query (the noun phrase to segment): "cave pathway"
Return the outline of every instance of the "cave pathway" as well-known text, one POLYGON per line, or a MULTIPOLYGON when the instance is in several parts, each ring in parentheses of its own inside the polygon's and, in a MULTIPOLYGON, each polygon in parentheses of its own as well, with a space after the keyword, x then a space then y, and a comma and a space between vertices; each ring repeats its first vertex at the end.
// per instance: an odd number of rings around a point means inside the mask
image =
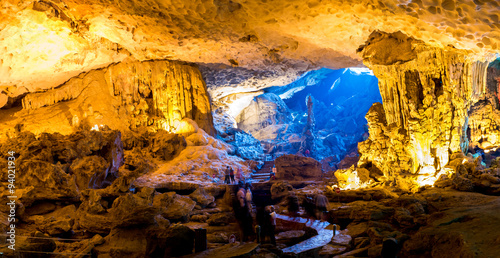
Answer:
POLYGON ((268 180, 270 176, 270 172, 272 168, 273 166, 274 168, 274 160, 269 160, 271 161, 264 161, 264 165, 258 170, 254 173, 252 174, 251 179, 252 183, 259 182, 267 181, 268 180))
POLYGON ((282 249, 283 253, 287 254, 293 254, 293 256, 299 256, 299 254, 303 254, 311 252, 317 252, 324 246, 328 244, 331 240, 334 234, 329 222, 322 222, 318 220, 314 221, 308 220, 304 218, 298 217, 290 217, 285 215, 277 214, 277 219, 284 220, 293 223, 299 223, 304 224, 308 227, 314 228, 318 233, 318 235, 314 236, 295 245, 282 249))

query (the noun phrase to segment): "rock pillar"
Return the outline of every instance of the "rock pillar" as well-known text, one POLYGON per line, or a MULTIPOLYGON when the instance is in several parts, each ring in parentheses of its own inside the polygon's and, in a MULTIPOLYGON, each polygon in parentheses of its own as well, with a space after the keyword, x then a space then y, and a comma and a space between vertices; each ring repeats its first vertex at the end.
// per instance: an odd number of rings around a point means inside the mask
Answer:
POLYGON ((472 54, 464 50, 459 50, 452 47, 443 47, 432 46, 407 36, 400 32, 393 33, 373 32, 366 44, 358 49, 364 60, 364 64, 370 68, 378 79, 383 105, 375 103, 367 114, 370 136, 366 141, 359 143, 360 161, 358 166, 375 167, 382 171, 387 180, 398 183, 403 188, 413 188, 412 182, 416 183, 424 177, 436 177, 448 162, 450 154, 461 151, 467 138, 468 110, 472 102, 484 92, 485 73, 486 65, 473 61, 472 54))

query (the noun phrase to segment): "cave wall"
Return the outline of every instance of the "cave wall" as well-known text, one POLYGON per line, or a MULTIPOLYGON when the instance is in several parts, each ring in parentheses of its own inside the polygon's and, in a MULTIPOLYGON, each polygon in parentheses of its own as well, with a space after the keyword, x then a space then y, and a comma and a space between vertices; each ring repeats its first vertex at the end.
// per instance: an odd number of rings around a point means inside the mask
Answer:
POLYGON ((54 130, 54 123, 59 123, 63 128, 63 133, 83 124, 87 124, 91 126, 103 124, 115 129, 126 130, 143 126, 175 132, 181 132, 186 123, 185 119, 191 119, 209 134, 214 133, 210 102, 206 87, 197 66, 183 62, 162 60, 138 62, 125 62, 114 64, 102 69, 93 70, 72 78, 59 87, 40 93, 33 93, 26 95, 22 101, 23 110, 19 115, 22 119, 18 123, 23 125, 23 129, 37 132, 46 129, 54 130), (30 121, 34 118, 38 121, 36 130, 30 121), (55 116, 62 118, 54 121, 55 116))
POLYGON ((425 175, 433 176, 436 171, 441 169, 448 163, 450 154, 461 151, 467 141, 466 133, 470 104, 484 94, 487 64, 474 62, 469 52, 449 47, 435 47, 409 37, 399 32, 393 33, 374 32, 365 45, 361 46, 359 50, 363 56, 364 62, 374 73, 379 80, 379 86, 384 105, 373 105, 366 117, 368 121, 370 137, 359 144, 360 166, 374 166, 383 171, 385 178, 390 180, 406 174, 410 176, 425 175))

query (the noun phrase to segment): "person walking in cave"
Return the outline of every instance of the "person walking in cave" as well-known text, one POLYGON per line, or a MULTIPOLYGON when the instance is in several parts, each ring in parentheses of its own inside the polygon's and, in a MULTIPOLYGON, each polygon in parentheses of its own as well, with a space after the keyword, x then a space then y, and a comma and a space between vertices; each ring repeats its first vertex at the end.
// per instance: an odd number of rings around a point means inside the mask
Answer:
POLYGON ((277 170, 274 164, 273 168, 271 168, 269 180, 274 180, 276 179, 275 175, 276 175, 277 170))
POLYGON ((226 184, 230 184, 230 177, 229 166, 227 166, 225 170, 225 176, 224 183, 226 184))
POLYGON ((309 149, 306 149, 304 154, 306 154, 303 156, 307 157, 310 157, 310 153, 309 149))
POLYGON ((327 197, 320 192, 318 192, 315 198, 316 209, 317 213, 316 217, 322 221, 325 221, 327 218, 326 214, 327 214, 329 207, 329 202, 327 197))
POLYGON ((276 226, 276 215, 273 205, 268 205, 270 206, 266 206, 265 211, 264 226, 263 230, 264 232, 264 236, 263 240, 265 241, 267 236, 268 238, 269 236, 272 245, 276 246, 275 232, 276 226))
POLYGON ((249 213, 249 210, 247 206, 245 196, 246 198, 246 192, 244 184, 241 180, 238 184, 239 189, 236 195, 237 199, 237 203, 235 209, 236 218, 238 222, 240 230, 241 238, 243 242, 247 241, 252 234, 253 228, 252 229, 253 224, 252 219, 249 213))
POLYGON ((315 213, 316 215, 315 208, 315 199, 310 196, 311 195, 306 195, 306 196, 303 201, 302 206, 303 206, 307 217, 307 221, 311 221, 311 224, 315 219, 315 213))
POLYGON ((235 184, 235 180, 234 171, 232 167, 229 167, 229 171, 231 184, 235 184))
POLYGON ((253 197, 251 189, 252 189, 252 187, 251 183, 247 182, 245 185, 245 191, 246 191, 245 195, 245 199, 246 205, 248 209, 250 215, 252 215, 254 214, 253 209, 253 204, 252 206, 253 201, 253 197))

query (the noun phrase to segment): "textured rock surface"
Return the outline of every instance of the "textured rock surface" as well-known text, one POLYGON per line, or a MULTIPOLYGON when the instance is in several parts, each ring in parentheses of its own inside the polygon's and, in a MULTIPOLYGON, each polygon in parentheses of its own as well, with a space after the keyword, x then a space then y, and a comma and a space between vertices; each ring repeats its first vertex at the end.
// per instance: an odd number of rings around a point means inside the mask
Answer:
POLYGON ((469 146, 472 150, 477 147, 485 150, 496 149, 500 144, 500 112, 496 107, 494 98, 492 103, 490 98, 490 101, 484 100, 480 101, 472 106, 469 112, 469 125, 470 131, 469 142, 469 146))
MULTIPOLYGON (((374 31, 366 45, 359 47, 365 62, 379 79, 379 85, 384 105, 375 104, 366 115, 368 122, 370 135, 367 140, 359 144, 361 166, 369 165, 380 169, 389 181, 400 176, 401 172, 416 176, 411 181, 417 182, 417 175, 426 177, 433 176, 449 162, 449 153, 460 152, 467 138, 465 130, 467 126, 467 111, 476 95, 481 95, 484 87, 484 74, 471 57, 469 52, 448 47, 444 48, 437 48, 408 37, 401 33, 388 34, 374 31), (389 45, 394 47, 400 51, 387 51, 389 45)), ((410 183, 398 180, 401 188, 409 189, 413 187, 410 183)))
POLYGON ((44 131, 54 131, 54 123, 60 124, 57 131, 63 133, 71 132, 73 127, 84 126, 104 125, 116 129, 125 130, 142 126, 150 126, 156 129, 164 129, 171 132, 184 133, 194 130, 187 119, 191 119, 201 128, 209 133, 213 133, 213 124, 210 105, 205 84, 197 67, 186 63, 161 60, 163 61, 129 62, 114 64, 102 69, 93 70, 73 78, 59 87, 42 93, 34 93, 26 95, 23 99, 23 110, 14 114, 19 119, 9 122, 16 124, 23 124, 23 129, 38 133, 44 131), (34 115, 38 120, 36 125, 30 121, 34 115), (61 116, 61 120, 54 121, 54 116, 61 116), (47 117, 46 113, 52 113, 51 117, 47 117))
MULTIPOLYGON (((24 86, 30 91, 54 87, 83 71, 100 67, 129 58, 138 60, 171 58, 186 61, 237 66, 270 70, 269 74, 283 74, 283 70, 304 71, 313 66, 346 67, 362 64, 354 50, 367 38, 371 31, 377 29, 390 32, 400 30, 417 38, 445 46, 450 44, 482 53, 498 49, 498 2, 492 1, 457 0, 405 2, 391 0, 335 1, 218 1, 208 2, 199 0, 190 2, 162 1, 80 1, 76 0, 60 1, 37 1, 9 0, 2 3, 0 31, 1 44, 0 85, 9 88, 7 92, 14 92, 17 86, 24 86)), ((251 84, 253 71, 249 71, 251 84)))
POLYGON ((142 228, 131 228, 127 229, 123 228, 114 228, 104 239, 104 243, 94 248, 94 252, 101 256, 114 256, 135 257, 137 258, 146 256, 151 250, 147 250, 148 244, 148 240, 146 231, 142 228))
POLYGON ((69 134, 81 128, 97 130, 107 128, 112 128, 126 131, 130 129, 148 127, 152 131, 160 129, 178 133, 188 133, 197 132, 198 126, 209 133, 213 133, 213 124, 208 96, 205 85, 198 70, 195 66, 180 62, 168 61, 152 61, 148 62, 131 62, 115 64, 102 69, 80 74, 59 87, 42 93, 27 94, 23 100, 23 110, 15 108, 4 110, 0 113, 0 118, 7 126, 2 128, 0 138, 14 137, 21 131, 30 131, 36 134, 44 132, 58 132, 64 134, 69 134))
POLYGON ((171 220, 188 220, 190 213, 196 205, 196 202, 192 200, 188 197, 178 195, 174 192, 170 192, 168 193, 160 194, 155 196, 153 205, 158 209, 160 209, 160 214, 165 218, 171 220))
MULTIPOLYGON (((267 93, 255 97, 249 105, 244 109, 242 111, 236 119, 238 124, 238 128, 253 134, 253 136, 260 140, 265 139, 271 139, 276 137, 276 131, 270 131, 271 135, 262 135, 262 133, 255 134, 267 127, 287 123, 289 119, 290 113, 287 106, 280 97, 272 93, 267 93)), ((275 127, 276 129, 280 129, 280 127, 275 127)))
POLYGON ((275 165, 277 169, 276 178, 281 179, 292 180, 315 179, 321 178, 322 174, 321 164, 313 158, 304 157, 295 155, 286 155, 278 157, 275 161, 275 165))

